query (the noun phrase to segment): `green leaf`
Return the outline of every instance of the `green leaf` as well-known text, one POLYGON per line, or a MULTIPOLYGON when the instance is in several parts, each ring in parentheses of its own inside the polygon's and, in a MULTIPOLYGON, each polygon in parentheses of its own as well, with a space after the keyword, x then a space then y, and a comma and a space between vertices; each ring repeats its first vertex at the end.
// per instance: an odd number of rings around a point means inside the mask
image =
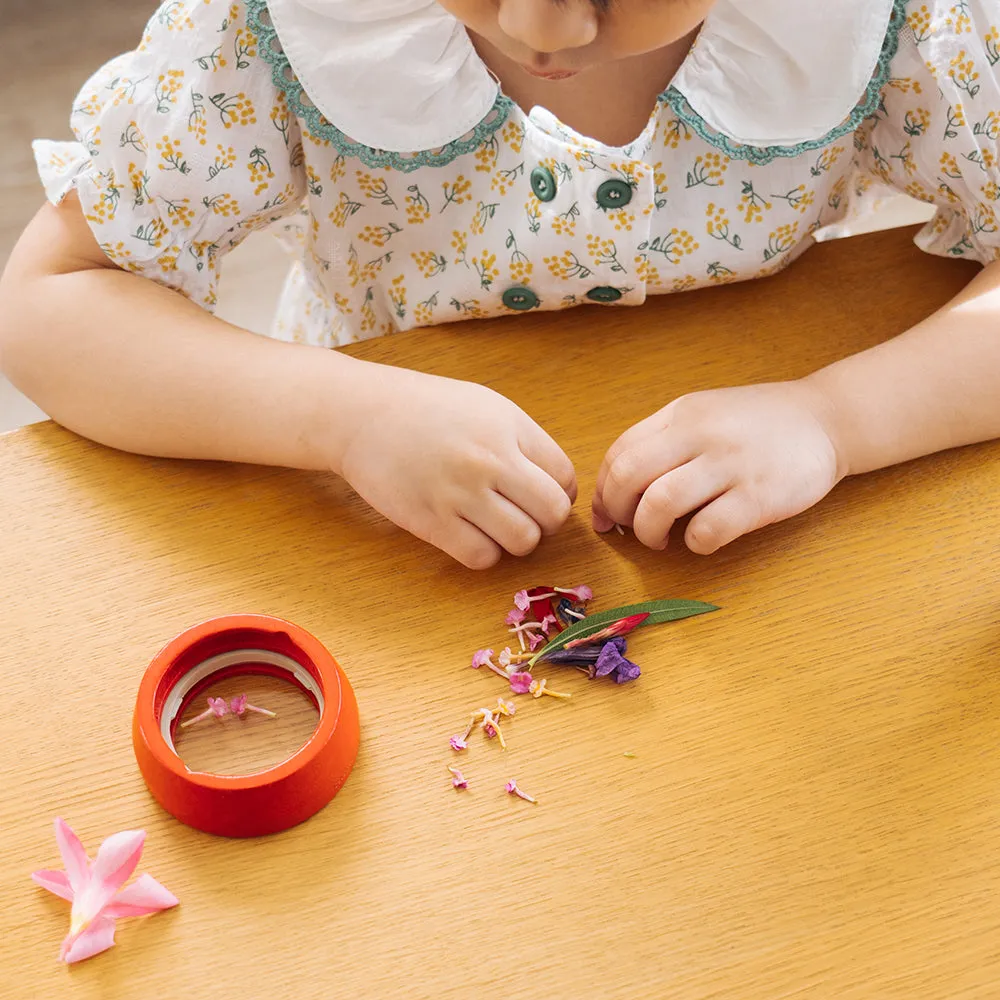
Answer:
POLYGON ((567 628, 538 651, 528 663, 529 668, 546 654, 564 647, 568 642, 594 634, 613 622, 632 615, 648 613, 649 617, 638 628, 686 618, 718 610, 717 606, 702 602, 678 599, 652 601, 624 606, 592 614, 567 628))

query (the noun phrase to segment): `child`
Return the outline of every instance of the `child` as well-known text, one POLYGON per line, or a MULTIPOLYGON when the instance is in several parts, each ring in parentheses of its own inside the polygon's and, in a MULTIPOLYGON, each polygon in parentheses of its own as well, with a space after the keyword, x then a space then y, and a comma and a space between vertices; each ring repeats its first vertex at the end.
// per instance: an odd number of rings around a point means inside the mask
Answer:
POLYGON ((898 338, 797 381, 723 389, 648 402, 656 412, 613 443, 599 472, 592 519, 598 532, 625 522, 648 547, 664 548, 674 519, 696 510, 684 537, 701 554, 815 504, 843 477, 1000 434, 1000 231, 994 205, 1000 198, 1000 0, 490 0, 166 0, 136 50, 108 64, 84 87, 72 112, 74 143, 38 142, 36 151, 49 202, 23 235, 0 288, 0 361, 11 380, 67 427, 110 445, 143 453, 333 469, 384 515, 473 568, 490 566, 504 550, 523 555, 566 520, 576 489, 573 466, 558 445, 518 407, 484 387, 353 360, 325 347, 456 319, 566 308, 638 305, 649 295, 773 274, 841 226, 890 185, 938 207, 917 242, 931 253, 976 259, 986 268, 955 301, 898 338), (274 226, 296 253, 272 339, 255 337, 211 317, 217 278, 225 254, 252 231, 274 226))

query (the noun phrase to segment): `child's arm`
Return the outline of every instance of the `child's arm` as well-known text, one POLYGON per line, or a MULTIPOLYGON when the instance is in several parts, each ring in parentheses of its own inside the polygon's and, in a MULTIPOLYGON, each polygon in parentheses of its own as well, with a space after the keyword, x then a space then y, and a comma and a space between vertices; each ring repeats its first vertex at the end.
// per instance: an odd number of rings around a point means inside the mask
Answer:
POLYGON ((609 450, 600 469, 593 505, 594 527, 603 532, 615 523, 632 524, 639 541, 653 548, 664 548, 674 520, 696 510, 684 537, 690 549, 706 555, 752 530, 795 515, 819 501, 840 479, 945 449, 1000 437, 1000 262, 990 265, 952 302, 912 329, 886 343, 836 363, 798 381, 712 390, 681 397, 624 433, 609 450))
POLYGON ((576 488, 571 463, 551 438, 514 404, 485 387, 355 360, 334 351, 285 344, 245 332, 211 316, 176 292, 110 265, 85 222, 74 194, 57 207, 45 205, 22 237, 0 282, 0 370, 61 424, 109 446, 153 455, 237 461, 330 470, 344 475, 369 503, 402 526, 476 569, 494 563, 502 547, 517 555, 532 551, 543 532, 554 531, 566 519, 576 488))

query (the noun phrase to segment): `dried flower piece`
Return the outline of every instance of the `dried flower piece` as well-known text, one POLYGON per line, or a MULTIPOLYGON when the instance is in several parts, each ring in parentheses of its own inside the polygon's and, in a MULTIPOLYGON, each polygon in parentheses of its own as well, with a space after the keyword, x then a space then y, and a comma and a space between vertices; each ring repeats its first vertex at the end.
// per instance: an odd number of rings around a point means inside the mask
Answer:
POLYGON ((524 694, 529 693, 533 679, 531 672, 512 672, 509 676, 511 691, 516 694, 524 694))
POLYGON ((450 739, 449 743, 452 750, 458 752, 466 750, 468 747, 467 739, 455 734, 450 739))
POLYGON ((635 752, 631 751, 627 751, 622 755, 626 758, 633 759, 637 758, 635 752))
POLYGON ((601 630, 588 636, 573 640, 565 644, 564 648, 572 649, 582 645, 590 645, 612 637, 624 635, 632 631, 644 623, 650 617, 649 612, 627 616, 613 623, 601 630))
POLYGON ((468 788, 468 781, 460 770, 457 768, 449 766, 448 770, 452 775, 452 783, 454 788, 459 790, 468 788))
POLYGON ((246 694, 242 694, 233 698, 228 705, 224 698, 207 697, 207 702, 209 706, 205 711, 181 724, 180 728, 186 728, 213 716, 219 718, 231 713, 242 718, 248 711, 274 718, 277 714, 272 711, 250 705, 246 694))
POLYGON ((512 779, 505 783, 505 789, 508 794, 514 795, 530 803, 537 804, 537 799, 521 790, 514 779, 512 779))
POLYGON ((601 653, 591 670, 593 677, 600 677, 613 674, 616 682, 620 684, 636 679, 640 674, 640 668, 634 663, 623 657, 614 644, 609 642, 602 648, 601 653))
POLYGON ((567 699, 571 698, 571 694, 558 692, 548 689, 546 678, 533 681, 529 688, 530 693, 537 699, 544 695, 562 699, 567 699))
POLYGON ((516 607, 507 613, 505 619, 505 623, 509 626, 520 624, 526 617, 527 613, 526 609, 516 607))
POLYGON ((563 588, 557 587, 553 588, 556 593, 568 596, 573 600, 577 602, 584 603, 592 600, 593 596, 592 589, 586 585, 581 585, 573 588, 563 588))
POLYGON ((475 652, 471 662, 471 666, 476 669, 486 666, 492 671, 507 680, 507 672, 495 664, 492 659, 494 652, 492 649, 480 649, 475 652))
MULTIPOLYGON (((600 655, 604 645, 587 645, 574 648, 570 650, 560 649, 543 654, 541 659, 545 662, 567 666, 592 666, 600 655)), ((613 643, 621 654, 626 653, 627 641, 626 637, 614 637, 607 642, 613 643)))

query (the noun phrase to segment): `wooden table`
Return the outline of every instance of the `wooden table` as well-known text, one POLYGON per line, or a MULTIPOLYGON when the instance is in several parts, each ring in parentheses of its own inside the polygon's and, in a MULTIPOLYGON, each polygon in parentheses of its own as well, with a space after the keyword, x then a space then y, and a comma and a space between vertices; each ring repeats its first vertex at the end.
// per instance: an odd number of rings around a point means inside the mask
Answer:
POLYGON ((795 376, 895 334, 949 299, 972 274, 965 265, 924 257, 901 231, 817 247, 788 272, 767 282, 664 298, 638 311, 586 309, 380 340, 356 349, 357 355, 487 382, 531 411, 567 448, 581 473, 581 500, 568 527, 527 560, 507 560, 491 573, 471 574, 373 515, 335 479, 299 472, 150 460, 111 452, 47 424, 0 439, 0 652, 2 657, 0 995, 21 998, 555 998, 963 1000, 998 996, 1000 969, 1000 445, 969 448, 844 483, 818 508, 703 559, 681 549, 650 553, 629 537, 594 537, 586 503, 603 449, 629 424, 677 394, 696 388, 795 376), (312 630, 338 656, 355 685, 363 717, 362 753, 345 789, 327 809, 297 829, 260 841, 225 841, 190 830, 163 813, 146 792, 130 749, 130 715, 141 671, 165 640, 202 618, 238 611, 276 613, 312 630), (473 785, 466 794, 450 788, 448 738, 474 708, 495 701, 501 681, 467 667, 473 649, 503 640, 502 617, 521 585, 591 583, 598 608, 650 597, 693 597, 721 604, 721 612, 640 633, 630 646, 645 675, 624 689, 550 667, 573 701, 526 701, 507 729, 510 750, 475 740, 462 764, 473 785), (144 827, 149 835, 143 866, 181 897, 178 910, 120 924, 116 949, 70 970, 55 960, 69 908, 27 881, 32 868, 59 865, 50 820, 64 816, 91 848, 117 829, 144 827), (541 800, 536 807, 503 794, 509 776, 541 800))

